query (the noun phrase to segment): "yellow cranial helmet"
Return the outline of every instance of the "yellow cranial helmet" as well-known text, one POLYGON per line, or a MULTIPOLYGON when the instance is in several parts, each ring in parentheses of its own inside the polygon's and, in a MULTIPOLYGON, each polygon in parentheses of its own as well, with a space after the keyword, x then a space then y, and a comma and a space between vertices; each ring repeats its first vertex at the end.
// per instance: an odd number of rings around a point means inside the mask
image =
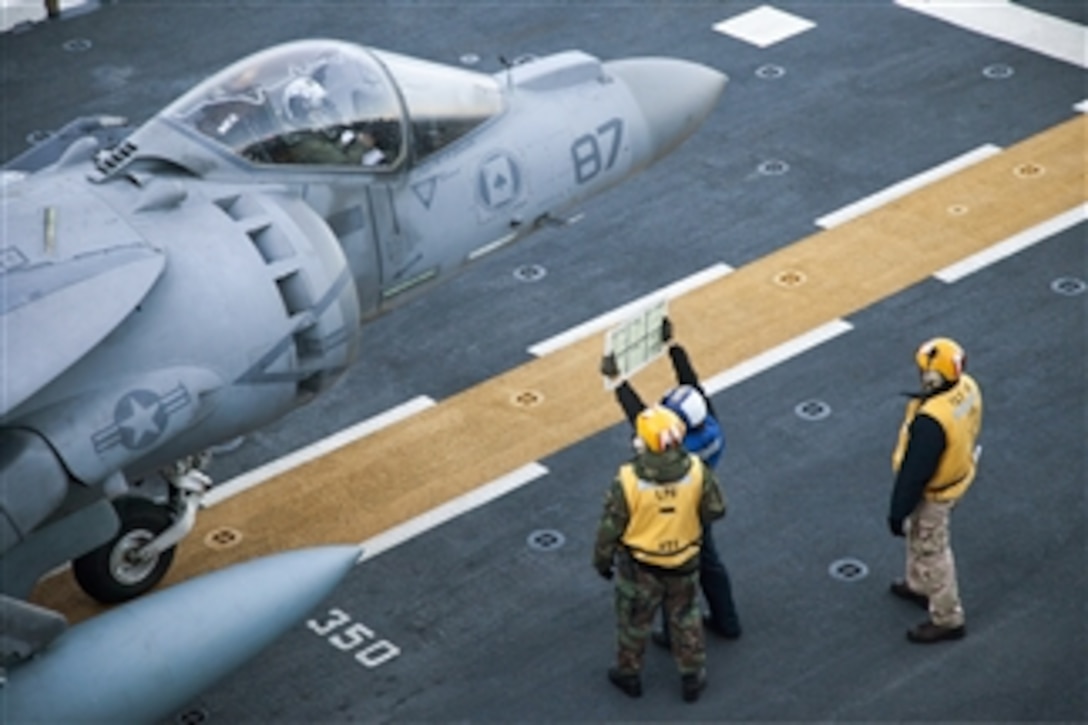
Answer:
POLYGON ((643 410, 636 419, 636 432, 638 437, 649 450, 658 453, 682 445, 685 433, 685 425, 679 416, 664 406, 658 405, 643 410))
POLYGON ((933 375, 939 375, 942 382, 954 382, 959 379, 965 367, 966 361, 966 354, 960 345, 949 338, 937 337, 925 342, 919 347, 915 358, 924 382, 939 384, 933 375))

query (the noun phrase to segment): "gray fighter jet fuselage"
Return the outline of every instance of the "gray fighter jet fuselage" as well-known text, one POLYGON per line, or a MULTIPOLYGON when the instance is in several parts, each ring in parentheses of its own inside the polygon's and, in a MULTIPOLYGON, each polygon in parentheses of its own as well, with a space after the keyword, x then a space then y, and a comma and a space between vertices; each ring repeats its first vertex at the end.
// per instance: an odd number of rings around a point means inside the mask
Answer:
POLYGON ((24 600, 43 573, 70 560, 85 591, 106 603, 137 597, 161 579, 210 482, 201 471, 202 451, 275 420, 329 387, 360 351, 360 323, 413 298, 472 261, 567 215, 573 206, 633 175, 671 151, 702 123, 723 92, 725 76, 699 64, 664 57, 604 61, 576 51, 525 60, 492 75, 329 40, 306 40, 264 50, 212 76, 109 149, 91 134, 76 140, 43 169, 10 162, 0 187, 7 222, 0 248, 0 358, 4 365, 0 418, 0 565, 3 596, 24 600), (134 495, 129 482, 160 473, 170 484, 169 502, 134 495))

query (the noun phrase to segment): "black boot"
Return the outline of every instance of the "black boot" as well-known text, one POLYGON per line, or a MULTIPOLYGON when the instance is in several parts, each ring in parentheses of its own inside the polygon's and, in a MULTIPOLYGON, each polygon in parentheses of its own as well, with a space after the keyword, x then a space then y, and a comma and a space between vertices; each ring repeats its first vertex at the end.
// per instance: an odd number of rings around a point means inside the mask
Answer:
POLYGON ((703 621, 705 630, 723 638, 731 640, 739 639, 741 635, 741 629, 739 623, 734 619, 727 625, 719 625, 715 620, 710 617, 704 617, 703 621))
POLYGON ((694 702, 698 700, 701 693, 705 688, 707 683, 705 670, 701 670, 697 673, 691 673, 682 675, 681 682, 683 699, 687 702, 694 702))
POLYGON ((890 585, 889 591, 894 595, 900 598, 914 603, 924 609, 928 610, 928 597, 911 589, 905 581, 897 580, 890 585))
POLYGON ((962 639, 966 634, 966 626, 962 625, 954 627, 942 626, 927 621, 907 631, 907 637, 911 642, 920 643, 934 643, 946 640, 955 640, 962 639))
POLYGON ((622 672, 617 668, 610 668, 608 671, 608 678, 610 682, 630 697, 637 698, 641 696, 642 692, 641 677, 637 674, 627 674, 622 672))

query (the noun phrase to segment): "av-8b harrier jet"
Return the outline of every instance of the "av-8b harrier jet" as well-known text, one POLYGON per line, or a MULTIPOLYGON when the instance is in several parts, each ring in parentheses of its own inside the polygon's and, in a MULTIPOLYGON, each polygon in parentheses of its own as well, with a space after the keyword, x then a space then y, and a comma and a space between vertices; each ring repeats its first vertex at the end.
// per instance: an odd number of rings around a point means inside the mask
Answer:
MULTIPOLYGON (((0 358, 4 367, 0 414, 0 566, 5 611, 18 610, 43 574, 69 561, 83 590, 105 603, 138 597, 162 579, 178 543, 191 528, 208 481, 204 451, 277 419, 329 387, 359 352, 361 323, 420 294, 471 262, 550 223, 562 223, 573 206, 630 177, 671 151, 697 129, 718 102, 726 76, 700 64, 662 57, 604 61, 577 51, 521 60, 492 75, 330 40, 304 40, 266 49, 212 76, 126 136, 105 119, 82 119, 47 144, 7 163, 0 186, 6 222, 0 247, 0 358), (157 496, 140 495, 131 484, 156 476, 166 481, 157 496)), ((6 631, 23 657, 43 647, 34 626, 6 631)))

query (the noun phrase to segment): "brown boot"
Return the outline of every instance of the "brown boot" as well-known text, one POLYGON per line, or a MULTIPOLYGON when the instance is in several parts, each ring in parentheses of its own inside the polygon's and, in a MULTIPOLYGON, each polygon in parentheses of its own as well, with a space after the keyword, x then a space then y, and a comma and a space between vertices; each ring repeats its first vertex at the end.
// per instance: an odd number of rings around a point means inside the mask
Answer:
POLYGON ((916 604, 922 608, 928 610, 928 597, 911 589, 905 581, 897 580, 892 583, 889 589, 892 594, 898 597, 916 604))
POLYGON ((953 627, 941 626, 927 621, 906 632, 908 640, 915 643, 934 643, 946 640, 956 640, 961 639, 967 634, 965 625, 953 627))

